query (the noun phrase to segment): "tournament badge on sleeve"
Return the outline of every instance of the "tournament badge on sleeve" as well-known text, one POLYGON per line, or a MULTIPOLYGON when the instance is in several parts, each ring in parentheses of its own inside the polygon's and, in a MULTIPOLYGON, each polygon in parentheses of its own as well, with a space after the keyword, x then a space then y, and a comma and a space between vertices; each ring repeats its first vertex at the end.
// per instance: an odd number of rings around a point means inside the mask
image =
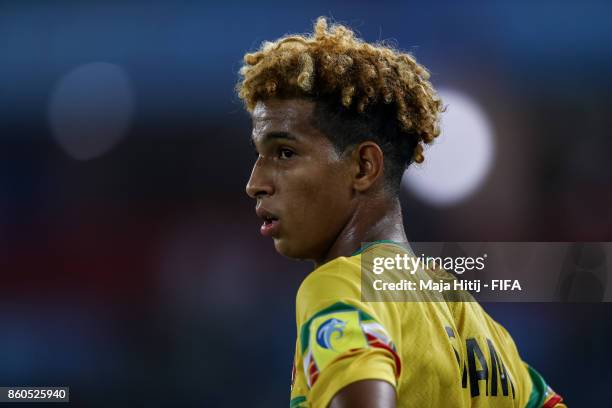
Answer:
POLYGON ((386 349, 393 355, 397 367, 397 371, 399 375, 399 359, 395 347, 383 327, 367 314, 349 305, 338 302, 316 314, 303 326, 301 335, 304 360, 304 370, 309 388, 316 382, 320 372, 339 356, 344 353, 366 348, 375 347, 386 349))

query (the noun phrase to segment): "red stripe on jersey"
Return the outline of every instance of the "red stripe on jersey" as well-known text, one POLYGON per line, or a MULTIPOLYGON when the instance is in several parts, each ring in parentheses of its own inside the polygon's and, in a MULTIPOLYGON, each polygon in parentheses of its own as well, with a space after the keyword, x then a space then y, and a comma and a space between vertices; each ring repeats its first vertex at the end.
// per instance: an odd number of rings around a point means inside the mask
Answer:
POLYGON ((310 380, 311 387, 314 384, 318 377, 319 373, 313 358, 310 363, 308 369, 310 380))
POLYGON ((401 371, 401 361, 397 353, 390 347, 382 342, 374 336, 366 332, 366 337, 370 346, 372 347, 385 349, 391 353, 394 359, 396 366, 396 378, 399 378, 401 371))
POLYGON ((543 408, 553 408, 559 403, 563 401, 562 397, 556 394, 546 401, 542 407, 543 408))

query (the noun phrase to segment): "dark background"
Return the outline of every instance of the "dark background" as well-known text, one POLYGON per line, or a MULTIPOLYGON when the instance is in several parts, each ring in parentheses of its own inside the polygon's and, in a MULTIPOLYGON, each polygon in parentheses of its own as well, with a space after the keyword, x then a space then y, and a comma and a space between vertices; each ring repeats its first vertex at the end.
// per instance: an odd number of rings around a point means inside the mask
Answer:
MULTIPOLYGON (((610 102, 612 91, 612 3, 602 2, 328 2, 319 1, 304 3, 227 1, 212 6, 199 2, 136 2, 0 1, 0 385, 70 385, 73 406, 287 406, 295 337, 295 292, 312 266, 283 259, 275 253, 271 242, 260 237, 253 204, 243 192, 254 159, 249 144, 250 122, 233 90, 243 53, 286 33, 310 31, 317 16, 326 15, 352 26, 368 41, 391 39, 430 69, 434 86, 466 94, 488 119, 495 148, 492 164, 479 186, 463 199, 449 204, 435 203, 405 187, 401 195, 409 239, 425 241, 610 241, 612 237, 612 150, 610 102)), ((609 340, 612 333, 611 304, 485 304, 485 308, 512 333, 524 359, 537 368, 573 408, 607 404, 612 379, 609 340)), ((457 153, 458 163, 473 161, 473 146, 467 143, 457 153)), ((448 164, 449 174, 462 166, 448 164)))

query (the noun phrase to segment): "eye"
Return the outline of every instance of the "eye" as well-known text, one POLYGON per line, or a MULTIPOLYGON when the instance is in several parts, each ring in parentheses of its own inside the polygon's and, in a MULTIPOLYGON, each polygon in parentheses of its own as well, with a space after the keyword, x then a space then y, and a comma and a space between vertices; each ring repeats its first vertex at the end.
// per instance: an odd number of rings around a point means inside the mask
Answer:
POLYGON ((295 154, 293 151, 287 148, 280 148, 278 152, 279 156, 279 158, 284 159, 288 159, 294 156, 295 154))

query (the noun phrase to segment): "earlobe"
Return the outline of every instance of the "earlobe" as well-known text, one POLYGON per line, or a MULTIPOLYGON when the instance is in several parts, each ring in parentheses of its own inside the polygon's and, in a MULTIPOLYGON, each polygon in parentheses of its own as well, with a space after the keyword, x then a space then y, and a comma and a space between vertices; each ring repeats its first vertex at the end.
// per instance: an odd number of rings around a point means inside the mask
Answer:
POLYGON ((354 179, 354 188, 358 191, 364 191, 370 189, 380 177, 383 173, 384 159, 383 153, 378 144, 370 141, 366 141, 357 146, 353 152, 353 159, 357 166, 357 173, 354 179))

